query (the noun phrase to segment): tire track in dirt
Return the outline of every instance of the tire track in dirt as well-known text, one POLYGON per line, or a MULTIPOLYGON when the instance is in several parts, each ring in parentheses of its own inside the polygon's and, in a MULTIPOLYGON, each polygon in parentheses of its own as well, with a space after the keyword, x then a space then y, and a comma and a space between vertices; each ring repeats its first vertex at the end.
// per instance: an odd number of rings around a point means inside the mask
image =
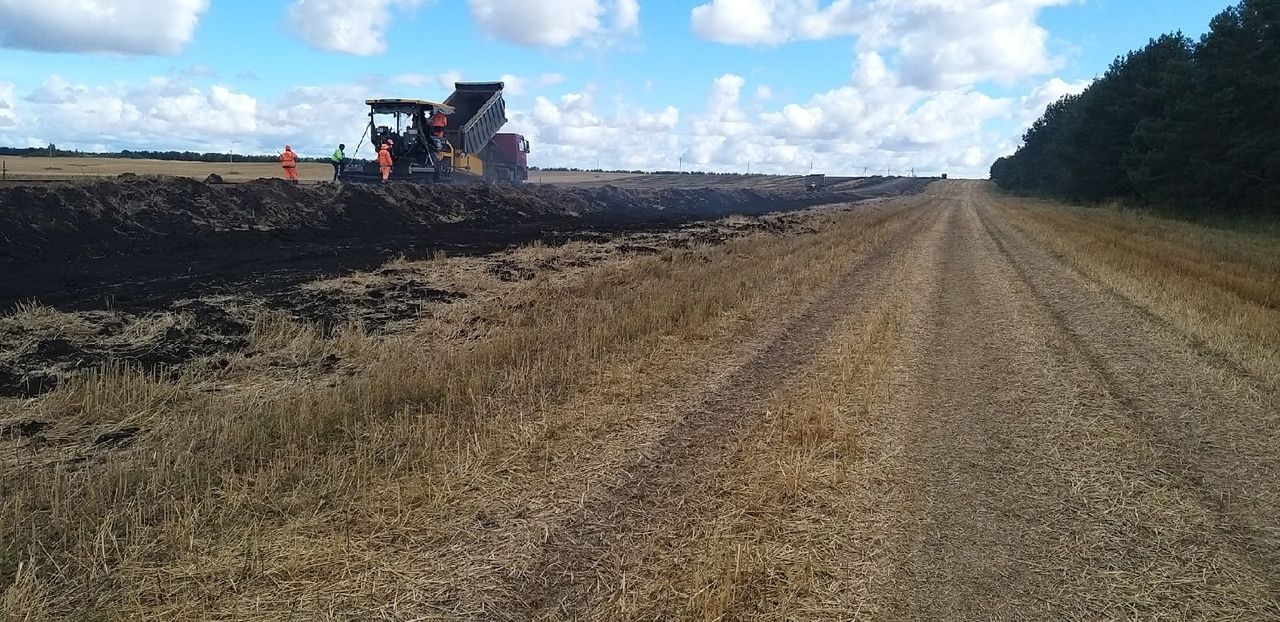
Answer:
POLYGON ((649 446, 609 490, 589 501, 543 544, 541 556, 523 576, 515 577, 510 591, 517 600, 497 608, 500 619, 573 619, 593 589, 594 570, 608 564, 630 548, 628 541, 651 532, 650 522, 665 512, 679 515, 684 507, 668 507, 700 469, 700 465, 723 453, 731 445, 733 435, 755 414, 759 404, 782 386, 813 357, 851 307, 866 299, 879 279, 890 272, 884 268, 900 258, 905 248, 933 219, 935 212, 926 208, 908 209, 897 207, 904 222, 877 243, 873 249, 849 267, 839 281, 783 326, 775 338, 745 364, 732 372, 695 404, 690 404, 683 419, 649 446))
MULTIPOLYGON (((1277 602, 1266 574, 1212 529, 1215 517, 1169 475, 1178 469, 1156 458, 1161 448, 1127 417, 1130 410, 1073 344, 1047 306, 1059 305, 1064 292, 1036 293, 1055 284, 1057 273, 1021 272, 984 225, 987 207, 973 193, 977 185, 948 184, 953 195, 946 205, 946 227, 920 244, 929 249, 911 280, 915 291, 890 383, 890 394, 869 437, 869 453, 887 462, 876 471, 888 483, 864 524, 882 525, 861 540, 884 543, 883 572, 866 598, 868 619, 900 620, 1039 619, 1275 619, 1277 602)), ((1104 307, 1108 302, 1085 290, 1083 302, 1104 307)), ((1114 326, 1095 320, 1098 333, 1107 336, 1114 326)))
MULTIPOLYGON (((1280 379, 1265 377, 1254 372, 1227 352, 1214 347, 1203 338, 1185 331, 1172 322, 1136 300, 1126 295, 1117 288, 1086 272, 1080 262, 1064 255, 1053 253, 1059 263, 1080 281, 1088 282, 1091 286, 1103 292, 1116 302, 1124 305, 1150 322, 1170 333, 1176 333, 1184 340, 1188 347, 1197 353, 1207 364, 1215 367, 1222 372, 1244 378, 1254 384, 1259 390, 1268 391, 1280 390, 1280 379)), ((1007 223, 1015 233, 1025 240, 1033 239, 1031 233, 1023 226, 1006 218, 1007 223)))
POLYGON ((1015 336, 1018 320, 1017 301, 1005 296, 1005 275, 993 271, 964 205, 953 197, 946 204, 945 224, 923 243, 933 251, 923 256, 925 279, 917 282, 916 307, 904 330, 906 335, 877 443, 899 445, 904 453, 892 471, 899 479, 895 486, 906 493, 892 506, 881 509, 904 534, 882 534, 902 556, 895 574, 873 599, 876 614, 869 619, 952 620, 1050 617, 1063 573, 1051 572, 1061 540, 1077 538, 1068 522, 1045 523, 1042 517, 1062 514, 1063 484, 1039 476, 1047 470, 1035 440, 1040 433, 1028 390, 1039 383, 1024 347, 1015 336))
MULTIPOLYGON (((998 223, 979 210, 978 215, 983 228, 1070 345, 1104 383, 1105 389, 1153 448, 1163 474, 1214 516, 1216 534, 1256 571, 1276 597, 1280 597, 1280 530, 1274 518, 1280 514, 1280 488, 1275 479, 1280 470, 1280 449, 1273 438, 1278 420, 1275 397, 1238 386, 1221 386, 1214 376, 1195 369, 1196 363, 1220 370, 1217 360, 1189 341, 1185 350, 1166 343, 1171 331, 1167 323, 1106 287, 1102 287, 1025 238, 1011 224, 998 223), (1243 429, 1230 430, 1231 423, 1243 424, 1243 429)), ((1173 340, 1185 340, 1186 335, 1175 329, 1173 340)), ((1253 379, 1245 372, 1235 378, 1253 379)))

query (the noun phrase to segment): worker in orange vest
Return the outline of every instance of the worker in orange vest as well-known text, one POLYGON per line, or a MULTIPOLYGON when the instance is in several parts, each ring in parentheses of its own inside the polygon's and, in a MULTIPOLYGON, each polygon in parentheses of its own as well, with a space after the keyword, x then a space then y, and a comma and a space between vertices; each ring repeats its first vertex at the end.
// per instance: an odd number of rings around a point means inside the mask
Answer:
POLYGON ((284 171, 285 179, 294 183, 298 183, 299 179, 297 171, 297 159, 296 154, 292 151, 290 146, 286 145, 283 153, 281 153, 280 158, 284 171))
POLYGON ((446 128, 448 121, 446 116, 440 109, 435 109, 432 114, 429 121, 430 125, 430 135, 433 144, 433 148, 437 151, 442 151, 446 128))
POLYGON ((393 162, 388 143, 384 143, 379 150, 377 157, 377 161, 379 165, 383 183, 388 181, 392 168, 393 162))

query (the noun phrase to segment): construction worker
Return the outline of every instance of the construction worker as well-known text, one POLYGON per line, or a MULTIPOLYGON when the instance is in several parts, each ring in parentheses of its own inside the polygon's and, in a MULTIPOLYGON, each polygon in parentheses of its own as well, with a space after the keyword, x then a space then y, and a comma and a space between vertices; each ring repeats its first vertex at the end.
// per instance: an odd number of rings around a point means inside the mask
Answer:
POLYGON ((448 123, 447 116, 439 109, 435 109, 430 119, 430 123, 432 135, 437 136, 443 136, 448 123))
POLYGON ((429 121, 430 127, 430 135, 433 140, 436 150, 442 150, 442 145, 448 121, 446 115, 439 109, 434 109, 429 121))
POLYGON ((388 143, 384 143, 380 148, 377 157, 383 183, 387 183, 392 169, 393 162, 388 143))
POLYGON ((294 183, 298 183, 299 179, 297 171, 297 157, 289 145, 286 145, 283 153, 281 153, 280 158, 284 171, 285 179, 294 183))
POLYGON ((334 168, 334 174, 333 181, 338 181, 341 168, 345 161, 345 144, 340 144, 331 157, 331 162, 334 168))

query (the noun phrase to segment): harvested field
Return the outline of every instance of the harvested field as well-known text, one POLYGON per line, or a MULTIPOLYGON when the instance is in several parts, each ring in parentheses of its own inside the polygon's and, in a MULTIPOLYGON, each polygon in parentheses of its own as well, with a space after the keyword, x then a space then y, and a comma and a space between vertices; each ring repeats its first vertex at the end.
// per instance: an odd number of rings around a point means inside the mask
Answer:
MULTIPOLYGON (((263 178, 283 178, 281 165, 271 162, 196 162, 142 159, 52 157, 3 157, 8 181, 0 185, 32 180, 64 181, 91 178, 111 178, 123 175, 150 176, 178 176, 202 180, 215 173, 228 183, 244 182, 263 178)), ((332 168, 329 164, 302 162, 298 166, 299 178, 305 181, 327 181, 332 179, 332 168)))
MULTIPOLYGON (((7 181, 0 180, 0 187, 25 181, 63 181, 118 177, 122 175, 151 176, 177 176, 203 181, 212 174, 217 175, 226 183, 238 183, 283 177, 281 166, 273 162, 195 162, 141 159, 48 157, 3 157, 7 171, 7 181)), ((767 188, 782 185, 803 188, 803 177, 792 176, 700 175, 649 175, 630 173, 575 171, 530 171, 529 183, 581 186, 613 185, 630 188, 673 188, 704 187, 767 188)), ((332 168, 329 164, 304 162, 297 167, 302 182, 325 182, 332 180, 332 168)), ((369 156, 366 145, 365 157, 369 156)))
MULTIPOLYGON (((9 249, 53 248, 90 229, 108 239, 89 256, 57 251, 82 284, 33 297, 10 294, 0 325, 0 365, 10 397, 0 398, 0 608, 17 619, 741 620, 1280 619, 1280 316, 1275 304, 1280 260, 1274 240, 997 195, 986 182, 883 181, 815 197, 782 191, 551 188, 514 195, 447 195, 438 190, 347 191, 244 185, 277 203, 265 232, 244 232, 246 196, 219 187, 166 221, 144 200, 125 210, 112 197, 144 195, 133 188, 93 189, 92 217, 60 218, 3 240, 9 249), (220 259, 216 245, 237 249, 241 234, 284 250, 220 259), (345 238, 357 205, 384 225, 345 238), (191 260, 150 272, 134 267, 170 255, 191 260), (147 231, 195 242, 188 256, 147 231), (406 241, 367 242, 399 227, 406 241), (125 305, 96 302, 115 291, 127 293, 125 305), (99 290, 87 281, 114 274, 99 290)), ((36 288, 55 273, 28 261, 7 272, 6 293, 36 288)), ((76 186, 57 195, 65 214, 84 214, 76 186)))

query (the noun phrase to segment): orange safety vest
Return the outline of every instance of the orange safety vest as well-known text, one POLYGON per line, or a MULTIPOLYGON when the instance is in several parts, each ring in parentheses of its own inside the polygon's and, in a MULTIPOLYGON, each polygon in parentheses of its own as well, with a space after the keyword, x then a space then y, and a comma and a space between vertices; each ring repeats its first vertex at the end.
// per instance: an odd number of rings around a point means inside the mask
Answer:
POLYGON ((296 154, 290 150, 285 150, 280 156, 283 168, 296 168, 296 154))
POLYGON ((430 117, 431 131, 431 136, 441 137, 444 135, 447 124, 447 117, 442 113, 437 111, 430 117))
POLYGON ((380 166, 392 166, 393 162, 389 150, 384 148, 379 150, 377 161, 380 166))

